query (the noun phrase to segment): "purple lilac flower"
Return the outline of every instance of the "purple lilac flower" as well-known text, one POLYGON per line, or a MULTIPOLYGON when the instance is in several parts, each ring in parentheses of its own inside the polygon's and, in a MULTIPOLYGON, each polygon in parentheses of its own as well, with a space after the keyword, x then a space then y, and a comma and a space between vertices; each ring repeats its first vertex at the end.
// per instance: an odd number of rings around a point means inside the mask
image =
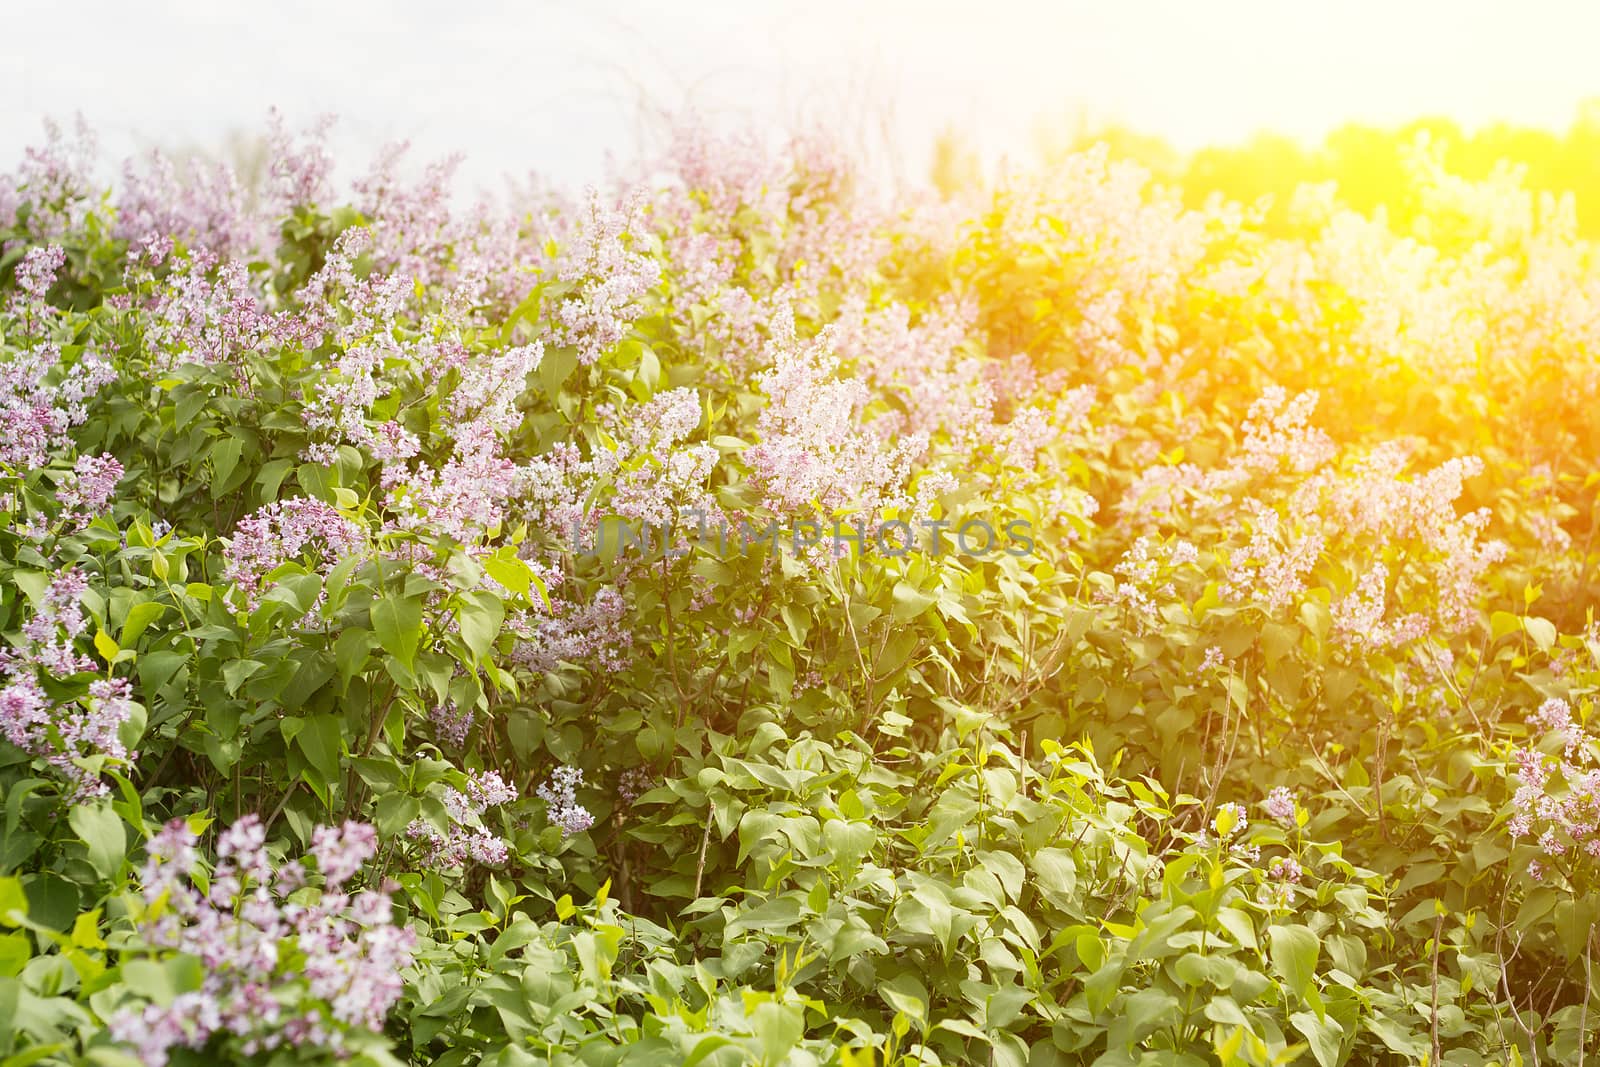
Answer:
POLYGON ((481 818, 489 809, 515 802, 519 796, 517 789, 505 781, 498 771, 468 772, 465 792, 448 786, 444 789, 442 799, 450 824, 448 831, 442 831, 421 818, 407 826, 406 837, 418 844, 421 862, 426 866, 446 868, 462 867, 470 862, 485 866, 501 867, 509 861, 510 851, 506 842, 482 827, 481 818))
POLYGON ((553 825, 560 827, 564 837, 588 830, 594 824, 594 818, 588 810, 576 801, 575 791, 583 784, 583 772, 578 768, 562 766, 553 771, 548 782, 536 789, 536 795, 548 805, 547 815, 553 825))
POLYGON ((1268 876, 1281 882, 1297 884, 1301 881, 1303 874, 1301 866, 1295 859, 1288 857, 1280 857, 1273 860, 1268 869, 1268 876))
POLYGON ((1287 787, 1279 786, 1270 791, 1264 803, 1265 810, 1270 818, 1284 826, 1290 826, 1295 819, 1296 807, 1296 797, 1287 787))
POLYGON ((326 570, 347 557, 363 552, 363 533, 358 525, 324 502, 307 498, 295 498, 272 502, 238 523, 226 552, 224 576, 242 594, 247 607, 254 607, 266 576, 282 564, 298 558, 310 548, 317 547, 320 566, 326 570))
POLYGON ((468 708, 458 708, 453 701, 445 704, 436 706, 430 711, 429 717, 440 739, 459 749, 464 745, 475 717, 474 709, 468 708))
POLYGON ((343 888, 375 850, 376 833, 370 825, 348 822, 341 828, 317 827, 311 854, 324 878, 322 895, 309 903, 286 899, 304 880, 304 867, 298 859, 273 870, 260 820, 252 814, 223 830, 218 839, 218 859, 205 894, 192 883, 201 869, 197 836, 184 820, 173 820, 150 840, 139 886, 147 910, 135 920, 144 945, 160 953, 175 952, 199 958, 206 974, 201 989, 178 996, 168 1004, 123 1009, 108 1021, 111 1036, 131 1046, 146 1067, 164 1067, 174 1048, 204 1049, 215 1039, 232 1039, 246 1057, 286 1047, 313 1046, 340 1051, 350 1029, 379 1029, 403 988, 402 970, 410 965, 416 935, 408 928, 393 926, 389 887, 350 894, 343 888), (297 954, 294 968, 288 967, 280 949, 291 942, 297 954))
POLYGON ((56 698, 47 694, 48 679, 62 680, 96 670, 95 661, 77 650, 76 643, 88 628, 80 601, 87 591, 87 577, 74 567, 61 572, 47 587, 40 606, 21 626, 22 644, 0 652, 0 733, 14 746, 45 761, 70 784, 72 797, 79 800, 104 794, 108 787, 98 776, 85 769, 79 761, 98 754, 120 764, 135 758, 122 739, 121 729, 135 714, 129 683, 124 679, 95 679, 78 698, 56 698))

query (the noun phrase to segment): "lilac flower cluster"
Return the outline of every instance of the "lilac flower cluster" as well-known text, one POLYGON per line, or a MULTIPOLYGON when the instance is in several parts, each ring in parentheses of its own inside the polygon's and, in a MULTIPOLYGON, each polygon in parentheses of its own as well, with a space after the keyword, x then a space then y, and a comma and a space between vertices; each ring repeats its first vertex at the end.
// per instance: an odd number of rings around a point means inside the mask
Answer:
POLYGON ((1317 392, 1307 391, 1292 397, 1281 386, 1269 386, 1251 406, 1242 427, 1244 438, 1241 461, 1242 467, 1259 472, 1274 472, 1284 469, 1298 473, 1310 472, 1330 462, 1335 454, 1333 443, 1324 432, 1311 426, 1310 419, 1318 400, 1317 392))
POLYGON ((108 452, 98 457, 82 456, 77 459, 73 469, 59 481, 56 487, 56 500, 62 509, 56 520, 71 529, 81 529, 111 503, 124 472, 124 466, 108 452))
MULTIPOLYGON (((81 116, 76 125, 73 138, 69 140, 55 121, 44 121, 45 144, 26 147, 21 165, 14 174, 0 176, 0 228, 19 228, 35 242, 52 241, 80 227, 88 213, 96 189, 92 175, 97 149, 97 140, 81 116), (24 204, 30 208, 25 214, 19 210, 24 204)), ((0 252, 9 251, 9 246, 0 243, 0 252)))
POLYGON ((153 237, 130 252, 132 278, 148 293, 140 320, 144 346, 159 369, 188 363, 232 369, 242 382, 246 356, 269 351, 302 338, 305 328, 293 317, 284 313, 273 314, 243 262, 220 263, 215 253, 198 248, 185 257, 175 256, 168 238, 153 237), (152 271, 165 265, 170 269, 158 284, 152 271))
POLYGON ((330 568, 342 559, 364 552, 364 532, 358 524, 343 516, 332 506, 311 498, 294 498, 272 502, 239 522, 225 553, 224 578, 233 584, 246 606, 254 609, 267 575, 280 566, 298 558, 310 548, 316 549, 320 569, 330 568))
POLYGON ((231 167, 220 161, 203 162, 196 157, 179 163, 155 148, 139 159, 128 159, 124 164, 114 232, 134 248, 152 239, 180 240, 192 248, 204 248, 225 256, 246 259, 264 249, 271 232, 264 217, 250 211, 247 191, 231 167))
POLYGON ((1546 744, 1533 743, 1516 749, 1513 754, 1518 784, 1512 799, 1512 814, 1506 828, 1514 839, 1533 838, 1543 856, 1529 864, 1529 873, 1538 881, 1558 873, 1573 878, 1582 866, 1600 858, 1600 753, 1593 737, 1575 717, 1568 701, 1552 696, 1529 717, 1530 724, 1543 731, 1546 744))
POLYGON ((1278 857, 1273 859, 1269 865, 1267 873, 1269 878, 1283 883, 1294 884, 1299 884, 1303 876, 1303 870, 1299 862, 1291 857, 1278 857))
POLYGON ((504 522, 507 503, 522 496, 529 474, 506 457, 502 441, 516 429, 523 417, 515 402, 528 377, 542 362, 544 348, 536 344, 468 358, 464 354, 449 364, 459 377, 443 403, 450 416, 447 433, 452 445, 449 457, 436 465, 420 459, 408 466, 402 461, 413 448, 399 449, 388 457, 382 478, 394 527, 405 530, 425 530, 471 544, 504 522))
POLYGON ((302 860, 275 867, 267 853, 264 827, 256 816, 245 816, 219 835, 216 868, 204 878, 195 831, 182 819, 171 822, 149 842, 140 884, 142 908, 135 916, 142 943, 162 955, 174 952, 198 958, 205 974, 201 988, 161 1003, 123 1008, 110 1019, 111 1035, 132 1047, 146 1067, 164 1067, 174 1048, 224 1048, 245 1058, 282 1048, 317 1048, 340 1053, 357 1030, 379 1030, 403 988, 403 970, 411 965, 415 933, 393 923, 390 888, 354 891, 347 885, 376 851, 376 831, 360 822, 316 829, 309 855, 321 876, 320 892, 307 896, 308 873, 302 860))
MULTIPOLYGON (((1415 584, 1432 592, 1433 611, 1395 615, 1382 612, 1387 573, 1382 563, 1374 563, 1364 575, 1360 589, 1334 608, 1336 628, 1366 648, 1402 644, 1434 629, 1457 633, 1472 624, 1478 611, 1480 582, 1489 569, 1504 558, 1508 549, 1504 542, 1482 538, 1491 516, 1486 507, 1458 516, 1455 503, 1463 493, 1465 481, 1484 472, 1484 463, 1475 457, 1458 457, 1409 478, 1403 473, 1410 459, 1409 449, 1390 442, 1361 457, 1350 474, 1329 484, 1324 496, 1327 521, 1347 538, 1373 536, 1394 543, 1421 546, 1414 564, 1419 572, 1415 584)), ((1415 601, 1402 590, 1398 600, 1415 601)))
POLYGON ((542 455, 534 457, 524 466, 528 476, 524 506, 532 523, 551 531, 573 530, 586 539, 594 535, 599 515, 591 502, 595 488, 613 478, 623 459, 620 449, 597 448, 586 458, 573 442, 558 442, 542 455))
POLYGON ((407 827, 406 836, 418 845, 420 862, 429 867, 456 868, 472 863, 490 867, 504 866, 510 859, 510 849, 505 841, 483 827, 482 818, 489 809, 511 804, 519 798, 518 790, 495 771, 467 772, 465 792, 449 787, 444 788, 443 801, 449 824, 448 831, 442 831, 424 819, 416 819, 407 827))
POLYGON ((1170 600, 1176 595, 1175 576, 1181 568, 1192 567, 1199 562, 1198 549, 1188 541, 1178 540, 1160 546, 1147 536, 1140 536, 1112 569, 1119 579, 1113 588, 1104 594, 1105 598, 1125 605, 1146 623, 1155 621, 1159 608, 1155 595, 1170 600))
POLYGON ((1228 463, 1209 471, 1190 464, 1151 466, 1135 477, 1119 508, 1125 517, 1150 529, 1176 517, 1188 523, 1201 514, 1246 531, 1249 539, 1229 553, 1221 590, 1226 598, 1280 612, 1302 598, 1315 576, 1339 591, 1330 606, 1334 635, 1351 651, 1389 649, 1464 630, 1476 618, 1484 576, 1508 552, 1504 542, 1483 537, 1491 516, 1486 508, 1457 513, 1466 480, 1484 471, 1480 459, 1459 456, 1421 473, 1407 471, 1413 449, 1398 441, 1338 450, 1327 435, 1309 424, 1317 396, 1309 391, 1292 397, 1280 387, 1268 387, 1252 405, 1240 428, 1243 445, 1228 463), (1373 559, 1373 542, 1402 546, 1391 558, 1373 559))
POLYGON ((460 708, 452 701, 432 708, 429 714, 429 718, 439 738, 458 748, 464 745, 475 718, 475 711, 471 708, 460 708))
MULTIPOLYGON (((1301 882, 1305 872, 1295 856, 1276 856, 1263 866, 1263 846, 1259 843, 1248 841, 1246 837, 1249 826, 1247 808, 1242 804, 1229 802, 1220 805, 1209 829, 1217 834, 1217 843, 1231 861, 1253 868, 1261 879, 1259 898, 1264 905, 1271 907, 1288 907, 1293 895, 1290 888, 1301 882)), ((1297 811, 1297 801, 1293 793, 1285 787, 1277 787, 1270 791, 1263 805, 1269 817, 1282 826, 1293 826, 1297 811)), ((1203 832, 1198 843, 1204 846, 1209 844, 1209 834, 1203 832)))
MULTIPOLYGON (((622 772, 618 779, 615 795, 615 816, 620 822, 630 817, 632 807, 638 799, 658 785, 660 781, 659 777, 647 767, 633 767, 622 772)), ((797 679, 796 688, 801 684, 797 679)))
POLYGON ((626 807, 631 805, 640 797, 655 787, 660 779, 648 769, 643 767, 634 767, 623 772, 618 781, 617 794, 619 805, 626 807))
POLYGON ((1073 474, 1061 458, 1089 445, 1096 434, 1087 417, 1096 395, 1091 385, 1068 389, 1062 375, 1039 375, 1025 357, 1002 361, 985 357, 970 340, 976 328, 977 308, 953 297, 945 298, 914 321, 910 309, 898 303, 875 309, 865 297, 851 294, 828 329, 834 353, 887 404, 877 404, 866 424, 883 440, 918 434, 929 441, 929 453, 918 486, 917 512, 926 512, 933 497, 954 487, 958 475, 965 488, 1008 495, 1038 490, 1045 499, 1040 513, 1068 528, 1097 511, 1097 501, 1072 484, 1073 474))
MULTIPOLYGON (((59 345, 40 339, 20 349, 0 348, 0 463, 23 475, 47 465, 51 453, 69 447, 71 428, 82 424, 88 417, 87 401, 117 377, 114 367, 91 351, 68 361, 59 345)), ((51 249, 34 248, 18 267, 19 301, 11 310, 39 315, 45 307, 42 297, 62 259, 47 254, 51 249)))
POLYGON ((551 310, 553 344, 577 347, 579 362, 590 365, 598 360, 603 352, 622 340, 634 320, 642 314, 644 298, 661 282, 661 264, 656 258, 641 252, 629 231, 636 227, 642 205, 636 201, 614 206, 592 191, 581 219, 558 254, 555 275, 575 290, 551 310))
POLYGON ((695 389, 679 388, 659 393, 644 405, 627 411, 626 426, 617 412, 611 411, 611 421, 626 443, 618 449, 617 462, 621 467, 610 505, 617 515, 656 525, 670 523, 683 508, 696 508, 706 515, 714 513, 715 505, 708 491, 708 480, 718 459, 717 449, 706 443, 686 443, 702 422, 702 401, 695 389))
POLYGON ((1227 854, 1251 865, 1259 863, 1261 855, 1261 845, 1246 842, 1245 835, 1249 825, 1247 808, 1236 801, 1219 804, 1209 828, 1201 832, 1199 842, 1203 845, 1209 843, 1209 832, 1215 832, 1218 844, 1226 849, 1227 854))
POLYGON ((335 121, 334 115, 321 115, 298 139, 288 128, 281 114, 274 108, 269 113, 269 196, 275 206, 326 204, 334 196, 331 181, 334 160, 325 145, 335 121))
POLYGON ((547 804, 547 816, 551 824, 560 828, 564 837, 587 831, 595 823, 592 814, 576 800, 576 790, 583 785, 583 771, 577 767, 560 766, 552 772, 548 781, 536 789, 536 795, 547 804))
POLYGON ((509 860, 509 848, 504 840, 485 830, 475 830, 454 826, 446 834, 422 820, 414 820, 406 829, 406 837, 419 845, 419 862, 427 868, 452 869, 466 866, 469 862, 488 867, 503 867, 509 860))
POLYGON ((1270 791, 1263 805, 1268 816, 1284 827, 1292 826, 1296 818, 1297 802, 1294 793, 1286 787, 1278 786, 1270 791))
POLYGON ((831 334, 806 342, 797 335, 792 309, 784 309, 772 324, 771 367, 759 380, 769 402, 757 420, 761 439, 745 452, 753 483, 763 494, 767 505, 781 515, 820 507, 828 512, 850 510, 869 518, 886 508, 914 506, 907 490, 913 463, 923 457, 929 443, 925 434, 907 434, 896 441, 863 427, 863 415, 872 393, 861 379, 838 376, 839 360, 831 350, 831 334))
POLYGON ((633 646, 633 634, 627 627, 627 602, 615 588, 605 587, 596 591, 587 603, 577 603, 564 599, 553 599, 551 614, 532 618, 528 639, 519 643, 512 654, 513 661, 531 671, 546 672, 557 670, 563 662, 593 662, 602 670, 616 671, 626 665, 625 653, 633 646))
POLYGON ((298 206, 327 202, 331 195, 332 160, 325 143, 333 119, 323 116, 297 137, 275 109, 268 114, 267 150, 268 170, 263 188, 250 190, 228 163, 191 158, 178 163, 157 149, 125 162, 116 204, 114 232, 134 247, 154 238, 183 241, 189 248, 244 262, 271 254, 278 235, 278 224, 298 206))
POLYGON ((465 795, 469 804, 476 813, 481 814, 486 808, 501 806, 515 802, 519 796, 518 790, 511 784, 504 781, 498 772, 489 771, 480 773, 468 773, 467 788, 465 795))
POLYGON ((34 758, 43 758, 69 785, 74 800, 103 795, 109 789, 98 773, 104 762, 123 764, 133 759, 120 733, 136 711, 126 679, 96 678, 76 699, 53 698, 44 687, 47 680, 59 681, 94 670, 94 661, 77 650, 76 643, 88 629, 80 602, 87 591, 87 579, 75 568, 64 571, 49 584, 36 611, 21 626, 21 644, 11 649, 0 649, 0 731, 8 742, 34 758))
POLYGON ((1286 908, 1291 906, 1295 895, 1294 888, 1302 883, 1304 871, 1299 861, 1293 856, 1279 856, 1272 859, 1262 872, 1263 878, 1259 886, 1257 898, 1261 904, 1270 908, 1286 908))
POLYGON ((18 290, 14 311, 20 311, 25 314, 32 310, 43 310, 47 293, 54 283, 57 273, 67 260, 64 249, 56 244, 31 248, 17 265, 14 274, 14 280, 18 290))
POLYGON ((1244 805, 1236 802, 1227 802, 1219 805, 1212 821, 1212 828, 1223 842, 1230 842, 1242 835, 1248 829, 1248 812, 1244 805))
MULTIPOLYGON (((157 151, 126 163, 115 207, 114 233, 136 247, 153 240, 179 241, 189 249, 241 264, 270 257, 278 240, 281 221, 302 207, 328 206, 336 196, 327 138, 334 120, 326 115, 297 133, 274 111, 268 114, 266 182, 250 190, 225 162, 175 162, 157 151)), ((537 262, 545 228, 517 225, 523 208, 554 199, 535 190, 512 190, 520 197, 518 212, 499 212, 484 198, 463 213, 453 210, 450 185, 459 156, 426 163, 414 181, 400 174, 409 146, 403 142, 383 146, 368 172, 350 184, 351 201, 372 229, 372 264, 382 273, 396 273, 427 285, 459 283, 469 304, 509 306, 526 294, 527 264, 537 262)), ((74 167, 59 150, 52 171, 68 174, 74 167)), ((87 182, 73 180, 74 198, 88 196, 87 182)), ((5 219, 5 185, 0 184, 0 220, 5 219)))

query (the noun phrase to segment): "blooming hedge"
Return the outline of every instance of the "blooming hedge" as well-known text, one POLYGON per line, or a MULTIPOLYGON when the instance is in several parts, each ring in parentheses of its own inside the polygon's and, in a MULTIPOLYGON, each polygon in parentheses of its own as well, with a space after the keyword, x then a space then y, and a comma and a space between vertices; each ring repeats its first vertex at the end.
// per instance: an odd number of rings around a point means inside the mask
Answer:
POLYGON ((884 192, 819 139, 771 149, 687 127, 634 177, 574 199, 533 185, 469 205, 452 197, 450 163, 412 169, 399 148, 338 190, 322 124, 296 134, 274 119, 266 172, 248 183, 223 166, 136 158, 106 187, 89 133, 51 129, 0 187, 0 1064, 739 1064, 1267 1064, 1580 1062, 1589 1046, 1600 846, 1596 498, 1600 475, 1600 256, 1578 229, 1574 198, 1526 192, 1509 169, 1468 181, 1420 145, 1387 205, 1358 211, 1315 184, 1273 207, 1212 198, 1201 208, 1100 148, 972 190, 884 192))

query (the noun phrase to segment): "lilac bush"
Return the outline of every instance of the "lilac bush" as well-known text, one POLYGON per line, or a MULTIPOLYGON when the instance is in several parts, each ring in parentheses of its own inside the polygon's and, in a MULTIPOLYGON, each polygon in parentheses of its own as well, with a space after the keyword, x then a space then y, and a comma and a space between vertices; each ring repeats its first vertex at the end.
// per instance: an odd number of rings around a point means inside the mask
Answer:
POLYGON ((1468 179, 1429 147, 1393 144, 1397 177, 1378 210, 1314 183, 1271 205, 1224 188, 1200 156, 1155 175, 1102 146, 961 188, 883 189, 822 135, 777 145, 676 125, 663 152, 578 195, 530 181, 469 200, 453 182, 459 160, 415 161, 396 144, 342 185, 324 119, 299 129, 272 115, 260 174, 154 154, 103 168, 87 132, 49 131, 0 184, 0 1009, 0 1055, 42 1063, 487 1064, 578 1062, 1269 1064, 1578 1062, 1595 1049, 1597 770, 1592 709, 1600 681, 1595 559, 1600 259, 1580 208, 1501 171, 1468 179))
POLYGON ((249 815, 216 837, 217 863, 205 872, 197 847, 199 837, 185 820, 175 819, 148 842, 134 926, 143 950, 163 959, 175 953, 198 959, 204 976, 198 989, 182 991, 164 1002, 122 1008, 107 1021, 112 1036, 133 1046, 145 1065, 164 1067, 174 1048, 213 1049, 248 1057, 280 1048, 324 1049, 339 1053, 352 1047, 353 1036, 381 1029, 404 984, 403 973, 411 964, 415 933, 395 923, 389 887, 354 889, 350 884, 377 849, 376 833, 370 825, 347 821, 342 827, 318 827, 305 859, 275 864, 267 851, 265 826, 249 815))

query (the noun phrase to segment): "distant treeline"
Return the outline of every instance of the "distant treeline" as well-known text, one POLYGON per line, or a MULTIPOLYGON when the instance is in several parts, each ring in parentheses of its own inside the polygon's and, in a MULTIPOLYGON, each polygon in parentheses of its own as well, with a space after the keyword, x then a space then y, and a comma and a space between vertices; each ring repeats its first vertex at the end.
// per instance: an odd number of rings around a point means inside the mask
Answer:
POLYGON ((1216 193, 1246 204, 1270 196, 1269 224, 1282 223, 1293 189, 1307 182, 1336 181, 1341 201, 1363 212, 1383 206, 1393 221, 1402 224, 1416 208, 1416 184, 1408 178, 1407 161, 1424 138, 1450 173, 1469 179, 1484 179, 1498 166, 1513 166, 1522 170, 1524 187, 1534 191, 1573 194, 1581 232, 1588 237, 1600 236, 1600 101, 1586 104, 1565 132, 1498 123, 1470 131, 1446 118, 1424 118, 1393 128, 1348 123, 1327 135, 1319 144, 1309 145, 1282 135, 1262 133, 1241 144, 1211 147, 1190 153, 1180 152, 1161 139, 1119 126, 1085 127, 1047 151, 1047 155, 1104 142, 1115 156, 1138 161, 1162 181, 1177 186, 1190 206, 1199 206, 1216 193))

